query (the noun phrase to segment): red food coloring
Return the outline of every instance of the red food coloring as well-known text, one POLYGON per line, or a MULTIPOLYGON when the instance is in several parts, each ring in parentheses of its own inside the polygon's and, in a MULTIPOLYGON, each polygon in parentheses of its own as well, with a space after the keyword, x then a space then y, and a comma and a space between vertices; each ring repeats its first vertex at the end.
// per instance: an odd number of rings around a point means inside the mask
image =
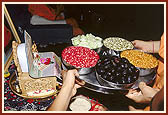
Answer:
POLYGON ((62 52, 62 59, 71 65, 76 67, 83 68, 87 68, 94 67, 97 63, 98 59, 99 61, 99 56, 95 51, 85 47, 77 46, 72 46, 65 48, 62 52))

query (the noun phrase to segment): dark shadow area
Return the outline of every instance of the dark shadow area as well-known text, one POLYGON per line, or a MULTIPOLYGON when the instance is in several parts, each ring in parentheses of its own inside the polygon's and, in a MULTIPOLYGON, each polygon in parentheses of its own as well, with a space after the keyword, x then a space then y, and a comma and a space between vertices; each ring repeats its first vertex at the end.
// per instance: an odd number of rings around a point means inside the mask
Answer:
POLYGON ((67 16, 73 16, 78 22, 80 26, 84 31, 86 33, 91 33, 100 37, 105 38, 113 36, 117 36, 122 37, 128 40, 140 39, 145 40, 159 40, 164 30, 164 6, 160 4, 79 4, 75 5, 71 4, 73 5, 65 5, 65 13, 67 13, 67 16))

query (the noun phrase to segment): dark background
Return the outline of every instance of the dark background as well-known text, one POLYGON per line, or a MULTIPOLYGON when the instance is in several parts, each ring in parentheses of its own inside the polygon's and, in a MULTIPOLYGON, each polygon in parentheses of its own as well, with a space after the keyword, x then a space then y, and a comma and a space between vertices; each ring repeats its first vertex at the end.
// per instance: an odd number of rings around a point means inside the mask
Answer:
POLYGON ((162 4, 70 4, 72 5, 66 4, 65 7, 65 16, 74 17, 78 22, 81 28, 86 33, 91 33, 97 36, 99 36, 103 38, 114 36, 122 37, 128 40, 140 39, 145 40, 159 40, 162 33, 163 33, 164 29, 164 5, 162 4))
MULTIPOLYGON (((126 39, 130 41, 138 39, 141 40, 160 40, 160 38, 164 31, 164 5, 162 4, 64 4, 65 8, 64 12, 65 14, 65 18, 69 18, 72 17, 76 19, 78 23, 80 28, 84 31, 85 34, 90 33, 96 36, 102 37, 104 39, 108 37, 115 37, 113 36, 120 37, 126 39)), ((62 44, 58 43, 57 44, 56 46, 50 45, 44 48, 38 47, 39 51, 51 51, 55 52, 58 56, 61 56, 61 53, 64 48, 70 45, 71 44, 66 43, 62 44)))

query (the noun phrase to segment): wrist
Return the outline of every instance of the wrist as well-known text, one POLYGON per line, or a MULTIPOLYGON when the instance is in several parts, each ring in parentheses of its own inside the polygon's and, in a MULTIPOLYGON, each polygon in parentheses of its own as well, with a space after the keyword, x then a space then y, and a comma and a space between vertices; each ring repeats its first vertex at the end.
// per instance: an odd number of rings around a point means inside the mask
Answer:
POLYGON ((72 97, 72 93, 73 87, 67 85, 63 85, 61 89, 62 92, 66 92, 66 95, 70 96, 71 97, 72 97))
POLYGON ((160 41, 149 41, 150 47, 150 51, 148 52, 153 53, 158 53, 159 51, 160 45, 160 41))

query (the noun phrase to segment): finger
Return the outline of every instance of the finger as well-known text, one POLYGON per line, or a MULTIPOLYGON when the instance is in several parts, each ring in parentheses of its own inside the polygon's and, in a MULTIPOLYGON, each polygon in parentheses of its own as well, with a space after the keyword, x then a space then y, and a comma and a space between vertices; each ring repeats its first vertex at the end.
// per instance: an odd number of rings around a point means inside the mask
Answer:
POLYGON ((125 96, 135 101, 140 98, 140 94, 137 92, 133 92, 135 93, 130 93, 125 96))
POLYGON ((76 69, 74 70, 75 72, 74 71, 75 76, 79 76, 79 74, 77 70, 76 69))
POLYGON ((133 42, 132 40, 132 44, 135 45, 136 43, 135 39, 133 42))
POLYGON ((128 107, 130 111, 142 111, 144 110, 134 108, 133 106, 130 106, 128 107))
POLYGON ((133 89, 130 89, 129 91, 125 96, 129 98, 130 98, 136 93, 138 93, 137 90, 133 89))
POLYGON ((85 81, 80 79, 75 79, 75 82, 80 85, 82 86, 85 85, 85 81))
POLYGON ((75 88, 77 89, 82 87, 81 86, 77 84, 75 84, 75 88))
POLYGON ((136 109, 132 106, 128 106, 130 112, 131 111, 136 111, 136 109))
POLYGON ((143 94, 153 90, 151 87, 147 86, 145 82, 140 82, 139 85, 139 87, 142 93, 143 94))
POLYGON ((134 89, 130 89, 128 93, 129 94, 131 94, 136 92, 138 91, 134 89))

